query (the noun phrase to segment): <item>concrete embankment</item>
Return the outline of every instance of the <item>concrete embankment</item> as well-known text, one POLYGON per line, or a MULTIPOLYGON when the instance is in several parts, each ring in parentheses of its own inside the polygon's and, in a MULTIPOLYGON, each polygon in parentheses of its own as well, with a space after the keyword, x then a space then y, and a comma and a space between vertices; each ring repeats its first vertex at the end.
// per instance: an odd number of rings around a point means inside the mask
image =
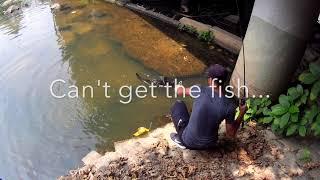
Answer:
POLYGON ((170 139, 169 134, 174 131, 173 125, 169 124, 161 128, 156 129, 145 137, 135 138, 120 142, 115 143, 115 151, 106 153, 102 156, 95 152, 90 152, 83 160, 86 165, 76 170, 72 170, 68 175, 58 178, 62 180, 69 179, 130 179, 134 178, 141 179, 165 179, 169 178, 180 179, 188 178, 203 179, 282 179, 280 178, 290 179, 294 177, 298 177, 304 179, 319 177, 319 163, 320 158, 319 145, 316 141, 310 142, 295 139, 287 140, 274 135, 270 130, 264 130, 258 127, 254 123, 250 123, 249 125, 239 131, 238 138, 234 141, 226 140, 220 131, 220 136, 219 147, 213 150, 207 151, 182 150, 175 146, 170 139), (299 160, 302 150, 305 145, 311 147, 313 162, 306 164, 299 160))

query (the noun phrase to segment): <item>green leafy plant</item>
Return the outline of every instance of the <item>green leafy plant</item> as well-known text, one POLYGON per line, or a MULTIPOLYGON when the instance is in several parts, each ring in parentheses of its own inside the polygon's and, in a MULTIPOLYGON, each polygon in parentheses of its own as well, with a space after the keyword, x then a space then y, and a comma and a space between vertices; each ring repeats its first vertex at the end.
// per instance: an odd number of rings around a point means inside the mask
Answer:
POLYGON ((278 101, 279 103, 271 107, 271 111, 268 117, 264 118, 263 123, 267 124, 271 122, 271 127, 273 131, 280 133, 284 133, 288 136, 295 134, 297 131, 302 136, 306 136, 306 129, 304 125, 301 125, 300 118, 300 106, 306 104, 309 93, 309 90, 304 90, 300 84, 295 87, 289 88, 286 95, 283 94, 279 96, 278 101))
POLYGON ((311 126, 311 131, 314 132, 315 137, 320 135, 320 111, 318 106, 316 105, 312 105, 312 107, 308 109, 302 119, 302 121, 303 123, 311 126))
POLYGON ((210 42, 214 39, 214 34, 210 31, 196 31, 198 30, 194 27, 193 26, 180 24, 178 27, 178 28, 180 31, 184 31, 194 35, 198 37, 201 41, 210 42))
MULTIPOLYGON (((263 98, 250 98, 246 101, 248 109, 245 115, 244 116, 244 121, 257 120, 258 122, 262 122, 263 119, 270 111, 268 107, 271 105, 271 100, 265 97, 263 98)), ((236 113, 236 118, 239 114, 239 108, 237 108, 236 113)))
MULTIPOLYGON (((319 97, 320 93, 320 65, 313 63, 309 65, 308 71, 303 73, 299 76, 299 80, 304 86, 300 84, 297 85, 288 89, 286 94, 280 95, 277 103, 270 108, 271 102, 268 98, 257 99, 249 99, 247 102, 248 110, 244 116, 244 121, 252 120, 256 120, 260 123, 266 124, 270 124, 273 131, 287 136, 298 135, 303 137, 312 134, 316 136, 320 136, 320 101, 319 97)), ((239 109, 238 107, 236 117, 239 113, 239 109)))
POLYGON ((320 109, 317 103, 317 99, 319 98, 320 90, 320 66, 314 63, 309 65, 309 71, 302 73, 299 77, 300 82, 304 84, 307 87, 305 88, 300 84, 295 87, 289 88, 286 95, 280 95, 279 99, 279 103, 271 107, 271 112, 268 118, 267 116, 263 122, 267 124, 271 123, 272 130, 276 132, 283 133, 287 136, 289 136, 297 134, 304 137, 308 134, 320 135, 320 109))
POLYGON ((304 84, 312 86, 311 87, 310 96, 310 100, 312 101, 316 100, 320 92, 320 65, 319 65, 315 63, 311 63, 310 65, 309 63, 309 69, 307 72, 303 73, 299 76, 299 80, 304 84))
POLYGON ((312 160, 311 156, 311 152, 306 148, 304 148, 300 157, 299 156, 299 160, 306 162, 310 162, 312 160))
POLYGON ((198 39, 199 39, 206 42, 211 42, 214 38, 214 36, 212 32, 210 31, 205 31, 201 32, 198 32, 198 39))
POLYGON ((310 98, 309 106, 304 115, 302 119, 303 124, 310 125, 311 127, 310 131, 314 132, 315 137, 320 135, 320 111, 319 104, 320 84, 320 65, 315 63, 311 63, 307 72, 302 73, 299 77, 299 80, 304 84, 310 87, 310 93, 309 100, 310 98))
POLYGON ((184 31, 190 33, 191 34, 198 35, 198 33, 195 27, 188 25, 184 25, 180 24, 178 27, 178 28, 180 31, 184 31))

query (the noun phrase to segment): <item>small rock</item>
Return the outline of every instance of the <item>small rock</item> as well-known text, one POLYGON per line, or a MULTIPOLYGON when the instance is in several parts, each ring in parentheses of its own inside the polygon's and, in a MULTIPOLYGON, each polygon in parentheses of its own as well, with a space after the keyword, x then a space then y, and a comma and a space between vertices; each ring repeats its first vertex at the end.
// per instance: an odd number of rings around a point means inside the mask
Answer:
POLYGON ((218 132, 219 136, 224 136, 226 132, 226 124, 224 119, 221 123, 220 123, 218 132))
POLYGON ((215 47, 211 45, 212 46, 209 46, 210 51, 211 50, 215 49, 215 47))
POLYGON ((238 165, 234 163, 230 163, 229 170, 230 170, 232 175, 235 176, 237 176, 239 173, 239 169, 238 165))
POLYGON ((24 2, 23 1, 22 6, 27 7, 28 7, 30 6, 29 2, 24 2))
POLYGON ((249 127, 255 128, 257 125, 257 123, 253 121, 250 121, 247 123, 249 127))
POLYGON ((255 173, 255 166, 253 165, 249 165, 246 169, 246 173, 253 174, 255 173))
POLYGON ((183 47, 187 47, 187 45, 182 43, 181 46, 183 47))
POLYGON ((145 161, 143 160, 139 160, 141 161, 138 161, 136 165, 139 166, 141 166, 145 164, 145 161))
POLYGON ((101 155, 95 151, 91 151, 90 153, 85 156, 82 160, 82 162, 86 165, 90 165, 94 164, 95 161, 101 157, 101 155))
POLYGON ((11 5, 4 13, 5 14, 11 14, 21 9, 20 8, 20 7, 15 5, 11 5))
POLYGON ((59 3, 55 3, 51 5, 50 8, 50 9, 55 10, 59 10, 61 7, 59 3))
MULTIPOLYGON (((119 0, 115 1, 116 4, 120 6, 124 6, 126 4, 130 2, 130 0, 119 0)), ((111 0, 111 1, 112 1, 113 0, 111 0)))
POLYGON ((168 141, 162 140, 160 144, 156 147, 158 153, 163 156, 168 154, 168 146, 169 146, 167 142, 168 141))
POLYGON ((252 164, 253 162, 251 158, 246 150, 242 148, 241 147, 238 153, 238 157, 237 155, 239 161, 240 161, 245 164, 248 165, 252 164))
POLYGON ((97 180, 97 179, 90 171, 89 176, 89 180, 97 180))
POLYGON ((283 159, 284 157, 283 152, 278 148, 280 147, 277 147, 273 146, 275 147, 270 147, 271 151, 271 155, 276 159, 283 159))
POLYGON ((242 177, 246 175, 246 172, 242 169, 240 169, 237 174, 238 177, 242 177))
POLYGON ((158 171, 154 169, 152 170, 151 170, 148 172, 152 178, 153 177, 159 176, 159 171, 158 171))
POLYGON ((273 168, 269 167, 268 168, 259 170, 259 171, 254 173, 252 179, 267 180, 275 179, 279 179, 285 180, 286 179, 290 179, 289 177, 285 176, 283 176, 280 178, 279 177, 277 178, 275 174, 275 170, 273 168))
POLYGON ((9 0, 5 1, 4 3, 2 3, 1 7, 6 7, 20 3, 21 3, 21 0, 9 0))
POLYGON ((112 3, 116 3, 116 0, 104 0, 107 2, 112 3))

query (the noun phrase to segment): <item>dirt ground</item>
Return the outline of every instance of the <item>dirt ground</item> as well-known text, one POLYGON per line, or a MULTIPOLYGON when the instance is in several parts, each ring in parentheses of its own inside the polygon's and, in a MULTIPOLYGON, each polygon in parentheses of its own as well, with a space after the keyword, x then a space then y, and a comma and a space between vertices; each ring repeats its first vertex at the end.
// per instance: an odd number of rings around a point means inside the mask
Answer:
POLYGON ((115 152, 108 152, 103 156, 95 156, 90 153, 85 158, 85 166, 76 170, 72 170, 69 175, 60 178, 61 180, 74 179, 88 179, 92 180, 97 179, 316 179, 319 175, 320 170, 319 167, 319 153, 310 163, 301 163, 296 155, 302 147, 295 147, 302 144, 298 142, 288 143, 280 137, 275 136, 271 131, 257 127, 255 123, 251 123, 239 131, 238 137, 233 141, 225 139, 222 134, 219 146, 213 150, 205 151, 183 150, 175 146, 170 139, 169 134, 174 131, 173 125, 169 124, 150 133, 147 137, 130 139, 126 141, 115 143, 115 152))

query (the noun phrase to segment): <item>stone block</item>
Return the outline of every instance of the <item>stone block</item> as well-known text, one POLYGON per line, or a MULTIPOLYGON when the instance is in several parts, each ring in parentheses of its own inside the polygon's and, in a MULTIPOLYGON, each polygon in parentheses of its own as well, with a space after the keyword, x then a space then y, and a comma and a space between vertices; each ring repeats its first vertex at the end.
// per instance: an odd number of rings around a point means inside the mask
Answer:
POLYGON ((86 165, 93 165, 97 160, 98 159, 102 156, 101 155, 95 151, 91 151, 91 152, 87 154, 83 159, 82 157, 82 162, 86 165))
POLYGON ((205 24, 202 23, 189 18, 184 17, 179 20, 179 21, 181 24, 191 26, 195 28, 196 28, 196 30, 201 32, 206 31, 210 31, 213 33, 214 37, 214 42, 233 53, 237 54, 240 50, 242 45, 242 41, 241 38, 224 30, 220 28, 215 26, 213 27, 209 25, 205 24))

